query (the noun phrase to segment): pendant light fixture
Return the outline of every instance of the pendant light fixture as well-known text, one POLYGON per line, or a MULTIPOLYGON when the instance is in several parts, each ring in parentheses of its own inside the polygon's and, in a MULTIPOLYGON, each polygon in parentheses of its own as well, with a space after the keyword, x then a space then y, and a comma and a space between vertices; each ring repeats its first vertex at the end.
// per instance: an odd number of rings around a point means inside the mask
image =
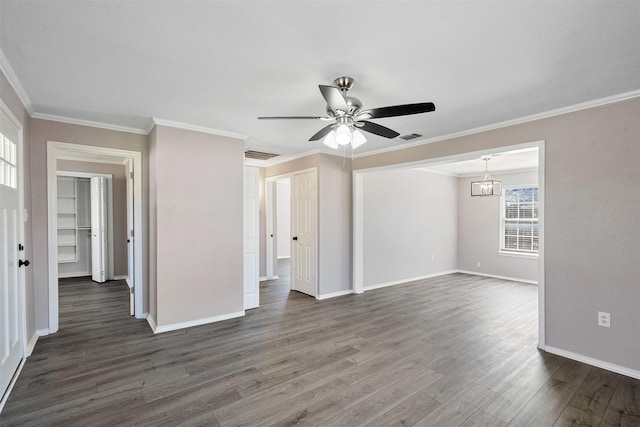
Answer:
POLYGON ((480 181, 471 181, 471 196, 502 196, 502 185, 501 181, 497 181, 492 178, 488 171, 488 161, 491 160, 491 156, 485 156, 481 158, 485 163, 485 173, 480 181))

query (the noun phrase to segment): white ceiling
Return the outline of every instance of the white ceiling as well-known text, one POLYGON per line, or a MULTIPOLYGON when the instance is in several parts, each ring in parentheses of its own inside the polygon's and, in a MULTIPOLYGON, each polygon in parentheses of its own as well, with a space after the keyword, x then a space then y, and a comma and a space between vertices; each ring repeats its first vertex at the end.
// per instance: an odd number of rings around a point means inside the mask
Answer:
MULTIPOLYGON (((445 1, 110 1, 0 1, 0 48, 20 81, 36 116, 58 116, 146 130, 152 117, 248 135, 247 148, 291 155, 320 148, 322 143, 306 141, 326 123, 318 121, 258 121, 257 115, 324 115, 325 104, 316 85, 331 83, 337 76, 348 75, 357 79, 350 95, 360 98, 366 108, 429 101, 436 103, 436 112, 404 117, 373 120, 402 134, 421 133, 425 140, 511 120, 640 89, 640 1, 445 1)), ((368 134, 369 142, 358 149, 359 153, 407 144, 402 139, 388 140, 368 134)))

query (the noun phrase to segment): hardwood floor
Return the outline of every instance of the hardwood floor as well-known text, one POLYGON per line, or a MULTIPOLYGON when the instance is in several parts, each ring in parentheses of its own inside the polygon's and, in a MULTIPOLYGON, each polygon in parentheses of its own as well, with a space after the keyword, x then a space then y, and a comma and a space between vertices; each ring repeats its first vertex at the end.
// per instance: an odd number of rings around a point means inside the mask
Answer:
POLYGON ((617 426, 640 426, 640 381, 546 353, 537 350, 537 290, 535 286, 459 273, 328 300, 318 301, 288 289, 287 267, 280 270, 281 280, 261 283, 261 307, 240 318, 154 336, 146 322, 128 316, 128 289, 122 281, 98 285, 88 280, 62 280, 60 287, 60 333, 40 338, 32 356, 28 359, 0 417, 0 425, 202 425, 215 426, 264 425, 389 426, 393 425, 444 426, 617 426))

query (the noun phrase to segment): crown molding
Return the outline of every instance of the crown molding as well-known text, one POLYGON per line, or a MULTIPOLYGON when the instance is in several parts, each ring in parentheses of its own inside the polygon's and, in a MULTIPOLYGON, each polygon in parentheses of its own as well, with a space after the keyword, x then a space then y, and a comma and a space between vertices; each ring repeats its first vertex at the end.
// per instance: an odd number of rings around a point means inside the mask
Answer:
POLYGON ((1 48, 0 49, 0 70, 4 75, 7 79, 9 83, 14 89, 16 93, 29 115, 33 115, 34 109, 32 104, 25 90, 8 60, 1 48))
POLYGON ((484 132, 556 116, 605 105, 630 99, 640 97, 640 89, 580 103, 510 120, 473 128, 436 137, 417 141, 399 146, 380 149, 365 152, 361 154, 353 155, 353 158, 357 158, 390 152, 427 144, 456 138, 484 132))
POLYGON ((36 112, 31 114, 31 118, 53 121, 72 124, 104 129, 146 135, 149 133, 143 129, 123 126, 87 120, 49 114, 36 112))
POLYGON ((161 119, 154 117, 150 126, 146 131, 146 135, 152 130, 155 125, 158 125, 187 130, 210 134, 227 137, 239 139, 246 141, 249 137, 248 135, 227 131, 210 128, 205 127, 201 126, 178 122, 161 119))

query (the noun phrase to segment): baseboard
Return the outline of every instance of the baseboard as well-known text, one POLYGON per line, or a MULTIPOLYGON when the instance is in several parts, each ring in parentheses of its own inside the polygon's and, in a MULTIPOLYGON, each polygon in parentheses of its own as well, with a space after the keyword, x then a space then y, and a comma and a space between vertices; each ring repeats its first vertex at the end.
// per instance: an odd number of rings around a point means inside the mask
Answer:
POLYGON ((47 329, 40 329, 35 331, 35 333, 39 336, 46 336, 50 334, 50 331, 47 327, 47 329))
POLYGON ((147 314, 146 319, 154 334, 157 333, 157 326, 154 319, 153 318, 150 314, 147 314))
POLYGON ((550 353, 577 361, 623 375, 640 380, 640 371, 634 370, 629 368, 603 361, 576 353, 550 346, 545 346, 544 350, 550 353))
POLYGON ((17 380, 26 361, 26 358, 22 358, 22 359, 11 381, 8 386, 6 391, 0 401, 0 412, 1 414, 2 410, 6 403, 12 390, 12 389, 17 381, 17 380))
POLYGON ((26 353, 25 357, 29 357, 32 353, 39 337, 38 333, 37 332, 33 334, 33 335, 29 340, 27 346, 26 353))
POLYGON ((512 277, 506 276, 496 275, 483 273, 475 271, 461 270, 456 270, 456 272, 460 273, 487 277, 499 279, 519 282, 531 284, 538 285, 538 281, 512 277))
POLYGON ((128 282, 128 276, 126 275, 116 275, 118 276, 113 276, 112 280, 127 280, 128 282))
POLYGON ((319 295, 315 298, 318 300, 323 300, 352 294, 354 292, 351 290, 345 290, 341 291, 336 292, 319 295))
POLYGON ((445 275, 450 274, 457 273, 459 270, 449 270, 447 271, 439 272, 421 276, 394 281, 386 282, 369 286, 364 287, 364 291, 366 291, 391 286, 402 284, 405 284, 409 282, 431 278, 445 275))
POLYGON ((173 324, 160 326, 153 325, 152 328, 156 334, 166 332, 202 325, 231 319, 244 316, 246 311, 243 311, 225 314, 223 315, 190 321, 186 322, 182 322, 173 324))

